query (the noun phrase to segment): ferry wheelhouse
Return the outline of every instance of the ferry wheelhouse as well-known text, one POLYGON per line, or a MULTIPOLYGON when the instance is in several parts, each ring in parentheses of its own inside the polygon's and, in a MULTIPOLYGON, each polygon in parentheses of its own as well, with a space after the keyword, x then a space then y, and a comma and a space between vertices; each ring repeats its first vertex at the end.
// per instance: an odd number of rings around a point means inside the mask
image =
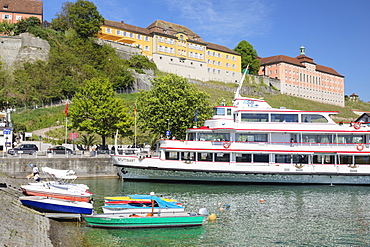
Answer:
POLYGON ((335 123, 330 116, 339 112, 323 111, 306 111, 281 108, 272 108, 265 100, 242 97, 236 95, 233 106, 215 106, 213 118, 205 121, 204 126, 187 129, 186 140, 160 140, 159 156, 138 153, 134 155, 130 154, 112 155, 113 163, 118 169, 120 176, 125 179, 220 182, 275 183, 339 184, 370 184, 370 153, 369 142, 370 126, 366 123, 335 123))

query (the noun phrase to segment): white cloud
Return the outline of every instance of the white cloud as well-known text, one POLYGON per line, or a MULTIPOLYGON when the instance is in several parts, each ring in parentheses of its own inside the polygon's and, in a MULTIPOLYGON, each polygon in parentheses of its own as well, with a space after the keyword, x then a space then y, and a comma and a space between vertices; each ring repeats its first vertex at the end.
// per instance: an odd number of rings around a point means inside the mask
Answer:
POLYGON ((179 17, 186 23, 182 24, 186 26, 201 36, 206 41, 213 42, 218 44, 231 45, 235 46, 237 44, 230 44, 230 42, 238 42, 252 36, 258 36, 268 31, 269 22, 267 20, 267 16, 269 12, 268 8, 262 0, 230 0, 226 1, 214 0, 189 0, 185 1, 181 0, 167 0, 168 5, 173 12, 177 11, 179 13, 179 17))

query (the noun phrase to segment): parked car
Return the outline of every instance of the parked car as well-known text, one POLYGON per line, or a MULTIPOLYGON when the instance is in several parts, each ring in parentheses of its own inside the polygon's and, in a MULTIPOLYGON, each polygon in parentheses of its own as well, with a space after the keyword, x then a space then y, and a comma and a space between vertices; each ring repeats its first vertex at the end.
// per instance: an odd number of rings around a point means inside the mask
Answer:
POLYGON ((37 145, 33 144, 21 144, 20 146, 15 148, 11 149, 8 150, 8 154, 14 155, 19 154, 27 154, 31 155, 35 154, 38 150, 38 149, 37 145))
POLYGON ((74 151, 70 149, 63 146, 53 146, 55 147, 50 147, 47 149, 47 153, 58 154, 72 154, 73 152, 74 151))
POLYGON ((108 146, 109 145, 102 146, 104 145, 98 145, 96 150, 98 154, 110 154, 111 152, 111 151, 108 146))

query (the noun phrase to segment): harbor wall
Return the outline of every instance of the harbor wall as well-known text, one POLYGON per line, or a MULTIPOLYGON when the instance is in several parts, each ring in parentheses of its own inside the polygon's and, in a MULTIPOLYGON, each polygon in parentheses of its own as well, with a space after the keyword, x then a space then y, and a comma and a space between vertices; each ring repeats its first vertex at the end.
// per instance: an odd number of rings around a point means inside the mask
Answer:
MULTIPOLYGON (((105 158, 93 157, 95 158, 85 157, 87 158, 81 157, 83 158, 0 158, 0 172, 7 175, 8 177, 17 178, 24 178, 28 175, 32 173, 32 167, 29 165, 32 164, 37 165, 39 168, 44 167, 48 167, 56 169, 69 170, 73 170, 79 178, 111 177, 118 177, 116 167, 113 166, 111 158, 105 158)), ((40 168, 40 172, 41 178, 43 174, 40 168)))

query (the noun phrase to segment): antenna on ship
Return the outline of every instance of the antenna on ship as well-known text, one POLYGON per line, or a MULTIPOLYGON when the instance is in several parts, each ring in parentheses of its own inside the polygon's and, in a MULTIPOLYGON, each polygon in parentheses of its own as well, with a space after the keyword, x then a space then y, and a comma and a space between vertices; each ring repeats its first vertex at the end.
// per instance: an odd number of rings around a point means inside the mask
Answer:
POLYGON ((249 63, 244 71, 243 75, 240 82, 239 81, 239 85, 235 93, 234 99, 235 98, 241 97, 240 92, 241 88, 243 84, 243 82, 245 78, 245 75, 248 73, 249 63))

